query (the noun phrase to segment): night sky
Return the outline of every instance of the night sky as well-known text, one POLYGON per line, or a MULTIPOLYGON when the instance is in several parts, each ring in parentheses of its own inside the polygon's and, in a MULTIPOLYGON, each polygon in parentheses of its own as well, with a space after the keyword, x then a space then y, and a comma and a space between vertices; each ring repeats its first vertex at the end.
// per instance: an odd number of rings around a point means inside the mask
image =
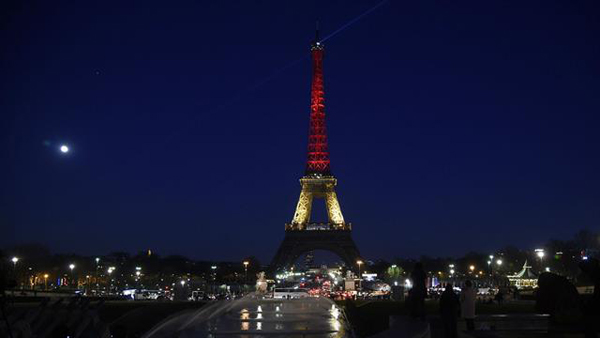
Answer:
MULTIPOLYGON (((309 48, 317 19, 325 37, 380 3, 373 1, 9 1, 1 11, 0 86, 0 248, 31 241, 46 244, 55 252, 90 254, 151 249, 160 254, 180 254, 207 260, 238 260, 253 254, 266 263, 271 259, 284 236, 284 223, 292 220, 306 159, 311 71, 309 48), (67 155, 58 150, 63 142, 72 149, 67 155)), ((596 1, 389 1, 326 41, 325 70, 326 106, 332 172, 338 179, 338 195, 345 218, 353 224, 353 235, 363 255, 370 259, 464 254, 471 250, 490 251, 509 245, 532 249, 552 238, 570 238, 578 229, 600 229, 600 44, 600 9, 596 1)))

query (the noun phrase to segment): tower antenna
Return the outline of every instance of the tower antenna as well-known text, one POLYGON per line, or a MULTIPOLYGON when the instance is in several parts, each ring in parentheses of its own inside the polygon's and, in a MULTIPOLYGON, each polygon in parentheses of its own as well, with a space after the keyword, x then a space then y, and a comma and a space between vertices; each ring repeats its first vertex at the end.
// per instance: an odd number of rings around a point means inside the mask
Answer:
POLYGON ((319 39, 319 22, 317 19, 316 24, 315 39, 315 43, 319 43, 320 42, 319 39))

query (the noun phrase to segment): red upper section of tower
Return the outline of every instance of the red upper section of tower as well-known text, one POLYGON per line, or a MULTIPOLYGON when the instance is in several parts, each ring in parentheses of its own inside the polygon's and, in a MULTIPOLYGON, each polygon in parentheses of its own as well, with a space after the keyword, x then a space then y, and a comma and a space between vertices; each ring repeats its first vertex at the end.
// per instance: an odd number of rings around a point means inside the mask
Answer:
POLYGON ((325 118, 324 91, 323 76, 323 64, 324 50, 323 46, 319 43, 317 38, 311 49, 313 64, 313 74, 311 90, 311 103, 310 122, 307 164, 305 174, 308 175, 315 174, 330 175, 330 162, 327 141, 327 136, 325 118))

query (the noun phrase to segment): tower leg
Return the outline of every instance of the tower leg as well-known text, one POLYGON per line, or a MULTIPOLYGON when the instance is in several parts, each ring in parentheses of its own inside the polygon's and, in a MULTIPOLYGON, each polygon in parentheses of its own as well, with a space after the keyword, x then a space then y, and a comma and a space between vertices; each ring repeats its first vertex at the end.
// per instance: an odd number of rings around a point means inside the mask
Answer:
POLYGON ((339 203, 337 199, 336 191, 330 191, 326 193, 325 197, 327 210, 330 223, 336 228, 344 228, 344 220, 339 203))
POLYGON ((303 230, 309 222, 310 220, 311 211, 313 199, 313 193, 307 189, 303 188, 301 191, 295 214, 293 219, 292 224, 296 230, 303 230))

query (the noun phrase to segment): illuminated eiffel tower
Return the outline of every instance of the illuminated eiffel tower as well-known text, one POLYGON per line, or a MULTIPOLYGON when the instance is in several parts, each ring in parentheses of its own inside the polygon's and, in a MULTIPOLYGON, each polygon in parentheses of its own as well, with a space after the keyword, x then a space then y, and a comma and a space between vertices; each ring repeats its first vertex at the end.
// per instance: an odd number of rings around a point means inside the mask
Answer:
POLYGON ((311 47, 313 66, 313 73, 311 91, 311 102, 308 153, 305 175, 299 180, 302 187, 294 216, 291 222, 285 225, 285 237, 271 263, 271 269, 279 269, 286 268, 293 264, 301 255, 314 250, 326 250, 337 254, 346 264, 350 268, 354 267, 360 256, 358 249, 351 236, 351 224, 345 221, 335 191, 337 180, 331 173, 326 129, 324 95, 323 68, 324 46, 319 42, 317 30, 317 36, 311 47), (321 223, 310 223, 312 204, 315 199, 325 199, 328 221, 321 223))

